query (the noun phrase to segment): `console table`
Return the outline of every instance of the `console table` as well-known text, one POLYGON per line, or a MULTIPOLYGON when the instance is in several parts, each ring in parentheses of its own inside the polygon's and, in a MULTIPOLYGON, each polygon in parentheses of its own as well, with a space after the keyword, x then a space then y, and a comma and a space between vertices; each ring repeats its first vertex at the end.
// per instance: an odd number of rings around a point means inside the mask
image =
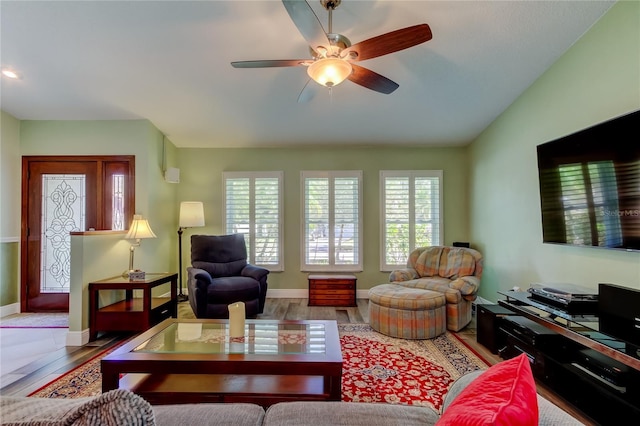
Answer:
POLYGON ((498 303, 525 317, 550 329, 581 345, 593 349, 634 369, 640 371, 640 353, 633 355, 627 353, 619 347, 633 346, 633 343, 627 343, 613 336, 605 335, 599 331, 599 319, 597 315, 571 315, 561 310, 531 299, 528 292, 505 291, 498 293, 508 298, 498 303))
POLYGON ((501 329, 506 335, 506 345, 502 352, 509 357, 517 353, 526 352, 535 368, 534 376, 590 417, 601 423, 624 424, 627 419, 640 417, 640 347, 638 342, 629 341, 602 331, 604 327, 604 319, 595 314, 572 315, 562 310, 531 298, 528 292, 503 291, 499 293, 507 299, 498 301, 499 305, 507 308, 537 326, 530 329, 509 328, 505 320, 501 329), (544 345, 540 330, 536 333, 533 329, 539 326, 556 334, 553 341, 547 339, 544 345), (585 363, 584 353, 592 354, 599 362, 585 363), (530 340, 527 335, 535 336, 530 340))
POLYGON ((90 334, 89 341, 96 340, 98 331, 144 331, 170 317, 177 317, 177 273, 147 273, 144 280, 130 280, 121 276, 113 277, 89 283, 90 334), (100 306, 100 292, 112 291, 115 290, 124 290, 124 299, 109 304, 104 306, 100 306), (169 297, 152 296, 152 289, 165 283, 170 283, 170 293, 169 297), (134 291, 142 291, 142 297, 134 297, 134 291))

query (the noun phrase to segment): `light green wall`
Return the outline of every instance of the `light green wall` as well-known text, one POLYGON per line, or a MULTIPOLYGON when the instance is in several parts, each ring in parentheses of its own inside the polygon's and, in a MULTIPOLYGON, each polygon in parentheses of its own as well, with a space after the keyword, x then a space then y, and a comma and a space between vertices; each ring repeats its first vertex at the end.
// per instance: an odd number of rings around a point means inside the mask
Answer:
POLYGON ((300 170, 363 170, 364 271, 356 274, 358 290, 366 289, 388 280, 388 272, 379 272, 379 170, 414 170, 443 169, 444 203, 444 238, 446 243, 468 240, 468 227, 467 156, 465 148, 406 148, 323 147, 319 148, 246 149, 181 149, 178 154, 181 173, 181 182, 178 197, 180 201, 204 201, 206 227, 187 229, 183 237, 183 265, 190 265, 190 236, 194 234, 216 234, 222 232, 222 171, 284 171, 284 250, 285 272, 270 273, 269 280, 270 289, 303 289, 308 287, 307 274, 300 272, 301 225, 300 170))
MULTIPOLYGON (((123 239, 121 234, 117 232, 107 231, 103 233, 84 235, 72 235, 71 240, 71 256, 72 260, 69 320, 69 334, 67 338, 68 345, 81 345, 87 343, 89 338, 89 306, 88 283, 118 275, 128 268, 128 263, 130 242, 123 239)), ((160 267, 153 266, 151 261, 147 260, 149 250, 145 250, 148 240, 144 240, 135 252, 135 265, 150 272, 160 271, 160 267), (146 256, 141 256, 144 252, 146 256)), ((103 306, 122 299, 122 295, 115 292, 100 292, 100 302, 103 306)), ((156 295, 170 292, 169 284, 155 287, 151 293, 156 295)))
MULTIPOLYGON (((20 293, 19 280, 19 250, 20 246, 18 242, 1 242, 0 247, 0 306, 4 306, 16 304, 20 301, 19 297, 20 293)), ((18 311, 17 304, 14 310, 18 311)), ((10 314, 15 312, 6 312, 10 314)))
MULTIPOLYGON (((86 335, 84 339, 78 339, 77 344, 85 344, 88 340, 87 330, 89 326, 89 308, 88 285, 91 282, 119 275, 128 268, 129 248, 130 244, 119 235, 112 233, 106 233, 102 235, 71 236, 71 288, 69 296, 69 328, 70 334, 79 333, 84 330, 86 335)), ((142 265, 138 258, 139 254, 136 250, 136 265, 142 265)))
POLYGON ((640 108, 640 2, 623 1, 618 3, 586 34, 493 123, 470 147, 471 175, 470 183, 471 201, 471 240, 476 242, 485 256, 485 270, 480 291, 482 297, 494 301, 499 298, 496 292, 518 286, 524 289, 534 282, 559 283, 572 283, 595 289, 600 282, 609 282, 640 289, 640 254, 611 250, 543 244, 538 186, 536 146, 543 143, 640 108))
MULTIPOLYGON (((21 177, 20 154, 20 121, 4 111, 0 111, 0 203, 1 207, 0 212, 0 306, 8 306, 17 304, 11 308, 17 311, 19 299, 19 252, 21 191, 20 187, 21 177)), ((1 312, 7 314, 14 312, 1 312)))
MULTIPOLYGON (((165 141, 161 132, 147 120, 126 121, 21 121, 20 155, 135 155, 136 213, 141 214, 148 220, 157 238, 144 240, 135 252, 135 267, 151 272, 174 271, 177 264, 177 209, 175 201, 177 187, 164 181, 162 166, 165 141)), ((118 275, 128 268, 129 244, 121 235, 106 234, 72 238, 71 262, 70 331, 67 341, 76 344, 87 343, 88 305, 87 285, 91 281, 118 275)), ((166 141, 170 151, 175 158, 175 148, 171 142, 166 141)))
MULTIPOLYGON (((149 199, 154 196, 150 191, 150 177, 153 171, 151 165, 157 161, 157 154, 149 151, 154 141, 153 125, 146 120, 116 121, 34 121, 26 120, 21 122, 21 155, 136 155, 136 212, 146 216, 149 212, 149 199)), ((157 178, 161 179, 161 172, 158 165, 157 178)))
MULTIPOLYGON (((177 187, 164 181, 162 167, 163 136, 148 120, 131 120, 129 121, 21 121, 21 155, 135 155, 136 161, 136 213, 141 214, 148 219, 157 239, 144 241, 143 245, 136 253, 136 266, 144 269, 162 271, 175 269, 177 262, 176 236, 177 208, 167 207, 174 204, 177 187)), ((125 260, 124 267, 128 265, 128 252, 123 253, 125 260)), ((106 275, 114 271, 105 271, 106 275)))
MULTIPOLYGON (((20 146, 22 155, 136 155, 136 212, 147 217, 158 239, 144 240, 136 252, 135 265, 148 271, 177 271, 177 218, 180 201, 199 200, 205 203, 206 227, 186 230, 183 239, 183 266, 190 265, 190 236, 194 233, 222 233, 222 171, 239 171, 281 170, 285 172, 284 192, 285 208, 285 271, 269 276, 270 289, 307 289, 306 274, 300 272, 300 170, 363 170, 364 228, 365 243, 364 258, 365 270, 358 274, 358 288, 362 290, 387 280, 388 272, 379 272, 379 190, 378 186, 379 170, 443 169, 444 173, 444 237, 446 244, 457 240, 468 241, 468 162, 465 148, 419 148, 325 147, 288 149, 178 149, 146 120, 133 121, 22 121, 21 126, 20 146), (180 184, 170 184, 163 181, 163 166, 181 168, 180 184)), ((114 236, 90 236, 74 239, 72 256, 82 259, 75 265, 72 280, 82 292, 71 296, 70 332, 86 330, 86 285, 89 281, 120 274, 127 264, 129 246, 124 242, 114 247, 114 236), (106 252, 109 260, 103 260, 106 252)))
POLYGON ((20 121, 4 111, 0 111, 0 203, 3 207, 0 211, 0 237, 5 238, 19 238, 20 232, 20 214, 21 192, 20 188, 21 178, 20 151, 20 121), (5 208, 7 206, 16 206, 13 209, 5 208))
MULTIPOLYGON (((147 211, 143 215, 149 218, 150 225, 158 238, 150 241, 149 248, 142 249, 148 265, 154 265, 152 270, 143 265, 143 270, 158 272, 177 271, 177 236, 178 206, 176 202, 176 194, 179 189, 178 185, 165 182, 163 170, 163 145, 167 146, 169 153, 173 152, 173 145, 169 139, 165 141, 161 132, 148 122, 147 132, 146 183, 145 189, 136 188, 136 198, 137 212, 147 211), (141 210, 137 198, 147 190, 147 208, 141 210)), ((136 180, 144 175, 137 170, 138 158, 136 158, 136 180)), ((146 260, 143 256, 141 260, 146 260)))

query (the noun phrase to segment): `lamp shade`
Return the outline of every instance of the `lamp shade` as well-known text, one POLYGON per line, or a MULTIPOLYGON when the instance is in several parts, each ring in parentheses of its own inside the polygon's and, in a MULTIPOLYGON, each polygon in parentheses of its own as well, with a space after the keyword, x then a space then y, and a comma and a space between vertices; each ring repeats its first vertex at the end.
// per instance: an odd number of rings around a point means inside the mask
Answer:
POLYGON ((127 239, 137 239, 156 238, 156 236, 152 230, 147 220, 142 218, 142 215, 134 215, 129 231, 125 237, 127 239))
POLYGON ((324 58, 316 61, 309 66, 307 70, 308 75, 316 82, 327 87, 332 87, 341 83, 352 73, 352 67, 350 63, 345 60, 334 58, 324 58))
POLYGON ((201 227, 205 225, 204 216, 203 203, 195 201, 185 201, 180 204, 179 226, 183 228, 194 227, 201 227))

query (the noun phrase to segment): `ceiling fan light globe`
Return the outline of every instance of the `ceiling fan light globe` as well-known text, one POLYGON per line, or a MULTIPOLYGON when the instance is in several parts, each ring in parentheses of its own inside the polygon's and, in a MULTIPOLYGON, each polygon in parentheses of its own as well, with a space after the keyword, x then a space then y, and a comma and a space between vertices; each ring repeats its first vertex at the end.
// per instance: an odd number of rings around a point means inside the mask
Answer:
POLYGON ((350 63, 344 60, 336 58, 324 58, 316 61, 307 68, 307 72, 310 78, 322 85, 328 87, 333 87, 341 83, 351 75, 353 69, 350 63))

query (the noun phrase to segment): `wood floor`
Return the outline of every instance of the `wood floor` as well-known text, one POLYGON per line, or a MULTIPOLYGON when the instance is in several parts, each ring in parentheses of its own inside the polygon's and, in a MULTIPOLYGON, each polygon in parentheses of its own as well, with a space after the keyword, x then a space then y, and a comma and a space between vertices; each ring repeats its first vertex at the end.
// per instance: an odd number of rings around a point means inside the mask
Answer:
MULTIPOLYGON (((81 347, 64 347, 54 351, 21 368, 19 373, 25 375, 20 379, 0 388, 0 395, 25 396, 68 371, 80 365, 125 339, 131 337, 131 334, 104 333, 99 335, 97 340, 81 347)), ((298 299, 272 298, 267 300, 264 314, 259 315, 258 319, 280 319, 295 320, 314 319, 335 320, 339 323, 368 323, 368 299, 359 299, 356 307, 307 307, 308 299, 298 299)), ((501 358, 493 354, 476 341, 475 315, 472 323, 456 334, 474 351, 491 365, 501 361, 501 358)), ((588 425, 592 423, 553 394, 543 387, 539 386, 538 392, 588 425)), ((194 317, 188 302, 179 303, 178 317, 194 317)))

